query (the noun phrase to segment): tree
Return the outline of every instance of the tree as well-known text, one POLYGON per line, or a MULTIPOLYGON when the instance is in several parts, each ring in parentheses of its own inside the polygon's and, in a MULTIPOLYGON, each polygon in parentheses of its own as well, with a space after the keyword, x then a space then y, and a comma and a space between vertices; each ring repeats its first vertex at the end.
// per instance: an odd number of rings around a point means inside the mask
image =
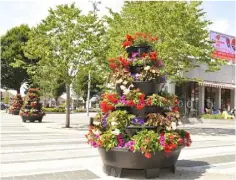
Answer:
POLYGON ((23 53, 23 48, 28 40, 29 36, 30 29, 27 24, 26 26, 24 24, 17 27, 15 27, 9 30, 6 34, 1 37, 1 84, 3 88, 17 90, 17 93, 20 93, 20 88, 23 82, 27 81, 29 78, 27 71, 24 67, 20 66, 15 66, 15 63, 19 61, 23 64, 27 64, 31 63, 31 60, 25 56, 24 51, 23 53))
POLYGON ((201 2, 189 2, 191 3, 183 2, 148 2, 133 1, 125 3, 120 14, 118 13, 113 13, 110 9, 111 16, 107 18, 109 26, 107 37, 108 35, 109 52, 108 56, 113 57, 124 52, 120 43, 127 34, 133 34, 136 32, 143 32, 151 34, 158 37, 159 41, 155 48, 157 49, 159 56, 165 63, 165 69, 171 79, 182 79, 181 72, 185 71, 198 66, 201 64, 207 64, 210 71, 218 70, 220 65, 225 63, 217 59, 212 60, 211 55, 213 51, 211 43, 208 39, 209 35, 207 28, 211 23, 211 22, 205 19, 203 10, 200 8, 201 2), (193 61, 188 57, 194 57, 196 61, 193 61))
POLYGON ((51 82, 59 79, 63 81, 66 85, 67 98, 66 102, 67 106, 66 117, 66 127, 70 127, 70 85, 81 66, 90 64, 90 62, 94 61, 93 57, 97 56, 99 57, 103 47, 98 45, 101 43, 101 38, 104 33, 104 29, 103 22, 91 13, 87 15, 82 15, 80 9, 76 8, 74 4, 69 5, 58 5, 55 10, 49 8, 49 14, 37 27, 33 29, 25 51, 28 57, 39 58, 40 60, 35 67, 37 71, 32 70, 32 72, 38 72, 33 75, 44 77, 43 81, 49 81, 51 82), (50 76, 46 76, 50 74, 50 76))
MULTIPOLYGON (((77 74, 73 83, 73 89, 78 96, 82 97, 84 101, 86 101, 88 89, 88 73, 87 69, 81 69, 77 74)), ((104 76, 103 72, 96 71, 92 69, 91 72, 91 82, 90 93, 91 97, 92 97, 101 93, 103 89, 104 85, 106 81, 106 76, 104 76)))

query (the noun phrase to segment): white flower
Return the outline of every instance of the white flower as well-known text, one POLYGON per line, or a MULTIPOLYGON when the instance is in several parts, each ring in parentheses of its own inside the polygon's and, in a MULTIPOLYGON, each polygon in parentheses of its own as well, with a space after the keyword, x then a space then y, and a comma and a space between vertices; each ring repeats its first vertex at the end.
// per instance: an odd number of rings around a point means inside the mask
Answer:
POLYGON ((118 124, 117 122, 111 122, 111 125, 114 126, 118 124))
POLYGON ((101 124, 100 122, 96 121, 94 121, 93 124, 97 126, 101 124))
POLYGON ((130 91, 129 89, 125 89, 123 92, 123 94, 127 95, 130 91))
POLYGON ((120 79, 115 82, 118 84, 122 83, 122 81, 124 80, 120 79))
POLYGON ((130 89, 130 87, 134 87, 134 85, 132 83, 129 87, 130 89))
POLYGON ((123 84, 125 85, 129 82, 126 81, 124 81, 123 84))
POLYGON ((148 71, 150 68, 150 66, 146 66, 145 68, 144 66, 144 70, 148 71))
POLYGON ((155 73, 155 72, 154 68, 151 72, 154 73, 155 73))
POLYGON ((175 130, 176 128, 176 122, 172 122, 171 124, 172 130, 175 130))
POLYGON ((171 129, 171 127, 166 127, 166 130, 170 131, 171 129))
POLYGON ((118 129, 116 129, 110 132, 115 135, 119 135, 120 134, 120 130, 118 129))
POLYGON ((101 131, 97 129, 98 130, 92 130, 92 132, 96 135, 100 135, 101 133, 101 131))
POLYGON ((119 87, 123 90, 127 88, 123 85, 122 85, 119 87))

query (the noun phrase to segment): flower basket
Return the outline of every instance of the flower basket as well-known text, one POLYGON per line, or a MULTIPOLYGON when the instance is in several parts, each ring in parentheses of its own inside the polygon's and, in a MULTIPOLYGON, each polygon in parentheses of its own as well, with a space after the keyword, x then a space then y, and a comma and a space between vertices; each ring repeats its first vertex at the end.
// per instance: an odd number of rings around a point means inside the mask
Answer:
POLYGON ((144 67, 142 66, 137 66, 139 65, 135 66, 129 66, 129 71, 130 69, 131 74, 141 73, 141 71, 142 71, 144 67))
POLYGON ((13 115, 19 115, 19 110, 12 110, 11 113, 13 115))
POLYGON ((25 122, 28 120, 28 121, 32 122, 39 121, 37 122, 42 122, 42 120, 43 116, 20 116, 22 117, 22 121, 25 122))
POLYGON ((156 151, 155 153, 151 153, 153 157, 149 159, 145 158, 141 152, 136 152, 134 153, 126 149, 122 148, 113 148, 107 151, 103 148, 98 148, 98 150, 104 165, 103 169, 106 174, 117 177, 121 177, 122 175, 122 170, 125 169, 143 169, 145 172, 145 176, 148 180, 150 178, 155 178, 159 176, 160 169, 163 168, 170 168, 173 173, 175 169, 175 165, 180 153, 181 149, 177 149, 172 152, 168 154, 167 154, 163 151, 156 151), (168 165, 169 166, 164 166, 164 165, 168 165))
POLYGON ((149 81, 134 81, 133 83, 135 88, 139 88, 140 90, 140 92, 144 93, 146 96, 154 94, 155 90, 154 87, 154 83, 149 81))
POLYGON ((117 105, 116 110, 126 110, 128 113, 130 111, 130 107, 128 106, 118 106, 117 105))
POLYGON ((163 112, 164 108, 159 106, 146 106, 145 108, 145 112, 146 114, 151 113, 160 113, 161 114, 163 112))
POLYGON ((130 107, 129 113, 136 115, 136 116, 144 119, 146 116, 146 112, 145 107, 141 109, 137 109, 136 107, 130 107))
POLYGON ((131 137, 137 134, 137 132, 141 131, 143 129, 154 130, 156 133, 158 129, 156 126, 127 126, 125 132, 126 130, 127 135, 130 137, 131 137))
POLYGON ((150 50, 152 50, 150 46, 129 46, 131 47, 127 47, 126 50, 126 51, 129 55, 129 57, 131 57, 133 53, 138 53, 140 57, 143 53, 148 53, 152 51, 150 50))

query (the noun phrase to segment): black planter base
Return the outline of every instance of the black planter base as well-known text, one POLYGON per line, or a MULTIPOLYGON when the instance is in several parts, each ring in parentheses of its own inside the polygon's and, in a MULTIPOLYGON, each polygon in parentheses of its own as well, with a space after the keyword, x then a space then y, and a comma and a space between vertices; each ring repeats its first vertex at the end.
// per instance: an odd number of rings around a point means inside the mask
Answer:
POLYGON ((161 169, 164 169, 169 168, 171 172, 175 173, 175 169, 176 169, 175 165, 181 151, 181 148, 177 149, 172 152, 167 154, 167 155, 162 151, 158 151, 154 153, 150 153, 153 155, 150 159, 145 158, 143 154, 140 152, 136 152, 134 153, 126 149, 118 148, 112 148, 111 150, 107 151, 106 150, 102 148, 98 148, 100 155, 104 165, 103 170, 107 175, 111 176, 120 177, 122 176, 122 172, 124 169, 143 170, 145 171, 145 175, 146 179, 154 178, 158 177, 161 169))
POLYGON ((33 122, 37 121, 41 123, 42 121, 43 116, 21 116, 22 118, 22 122, 26 122, 27 120, 31 122, 33 122))
MULTIPOLYGON (((122 171, 126 168, 120 168, 107 165, 104 165, 103 168, 104 173, 105 173, 110 176, 119 177, 119 178, 122 177, 122 171)), ((147 179, 149 179, 159 177, 160 169, 161 168, 157 168, 155 169, 144 169, 145 173, 146 180, 147 179)))

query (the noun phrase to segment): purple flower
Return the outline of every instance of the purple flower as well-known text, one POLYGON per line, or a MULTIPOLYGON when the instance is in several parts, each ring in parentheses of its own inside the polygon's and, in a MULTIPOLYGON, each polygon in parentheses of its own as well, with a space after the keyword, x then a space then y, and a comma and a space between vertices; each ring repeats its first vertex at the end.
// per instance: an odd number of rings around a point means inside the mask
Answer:
POLYGON ((103 116, 102 121, 102 127, 105 127, 103 128, 107 127, 107 123, 106 119, 108 116, 108 114, 107 114, 103 116))
POLYGON ((96 137, 98 140, 99 136, 100 135, 95 135, 95 139, 96 137))
POLYGON ((132 121, 133 124, 142 125, 144 124, 144 119, 140 118, 133 118, 132 121))

